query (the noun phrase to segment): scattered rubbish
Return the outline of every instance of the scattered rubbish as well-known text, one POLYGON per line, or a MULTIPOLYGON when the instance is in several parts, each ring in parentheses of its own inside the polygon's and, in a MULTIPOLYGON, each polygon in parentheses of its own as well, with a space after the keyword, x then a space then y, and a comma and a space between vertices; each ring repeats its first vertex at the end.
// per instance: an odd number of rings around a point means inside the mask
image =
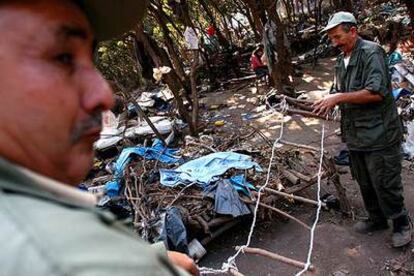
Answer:
POLYGON ((220 127, 225 125, 225 122, 222 120, 218 120, 220 121, 215 121, 214 125, 217 127, 220 127))
POLYGON ((161 180, 161 184, 166 186, 173 187, 182 184, 197 183, 204 187, 208 185, 212 182, 218 180, 218 176, 223 175, 228 170, 232 168, 243 170, 254 168, 258 173, 263 171, 259 164, 253 162, 251 157, 249 156, 232 152, 216 152, 188 162, 173 170, 160 169, 161 180))
POLYGON ((157 82, 161 81, 162 77, 162 75, 167 74, 171 71, 171 68, 166 66, 164 66, 157 68, 153 68, 153 77, 157 82))
POLYGON ((321 201, 327 205, 325 206, 329 209, 335 210, 338 211, 340 210, 340 204, 339 200, 333 195, 328 193, 321 197, 321 201))
MULTIPOLYGON (((125 137, 132 138, 138 136, 142 136, 152 134, 154 134, 154 132, 151 128, 146 121, 142 121, 136 126, 134 126, 127 129, 125 133, 125 137)), ((150 120, 154 125, 160 134, 168 134, 172 132, 173 128, 173 122, 167 118, 166 117, 154 116, 156 117, 151 117, 149 118, 150 120)))
POLYGON ((152 147, 134 147, 126 148, 123 150, 115 163, 114 180, 107 183, 106 186, 107 195, 111 197, 118 195, 120 190, 120 181, 123 175, 124 170, 127 164, 131 161, 134 156, 140 156, 146 159, 151 160, 157 160, 161 162, 169 164, 173 163, 177 163, 181 160, 181 156, 177 156, 179 150, 168 148, 162 144, 161 140, 155 139, 152 147))

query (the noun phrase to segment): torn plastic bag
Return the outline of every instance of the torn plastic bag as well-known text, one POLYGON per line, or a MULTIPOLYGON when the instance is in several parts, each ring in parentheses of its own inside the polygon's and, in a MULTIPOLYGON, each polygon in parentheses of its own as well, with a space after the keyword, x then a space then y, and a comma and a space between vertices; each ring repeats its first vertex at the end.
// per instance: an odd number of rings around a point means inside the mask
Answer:
POLYGON ((167 209, 164 219, 164 226, 161 235, 160 240, 163 240, 166 244, 168 250, 181 252, 187 254, 188 254, 188 249, 187 234, 186 229, 183 222, 180 210, 176 207, 171 207, 167 209))
POLYGON ((160 169, 161 184, 166 186, 173 187, 182 184, 197 183, 204 188, 212 182, 219 180, 218 176, 222 175, 227 171, 232 168, 243 170, 253 168, 259 172, 263 171, 259 164, 253 161, 251 156, 230 152, 216 152, 218 153, 213 153, 188 162, 182 165, 174 170, 160 169))
POLYGON ((231 215, 234 217, 250 214, 250 210, 249 209, 244 202, 241 201, 238 193, 234 187, 229 180, 223 180, 218 182, 217 187, 215 193, 215 212, 219 214, 227 215, 231 215))

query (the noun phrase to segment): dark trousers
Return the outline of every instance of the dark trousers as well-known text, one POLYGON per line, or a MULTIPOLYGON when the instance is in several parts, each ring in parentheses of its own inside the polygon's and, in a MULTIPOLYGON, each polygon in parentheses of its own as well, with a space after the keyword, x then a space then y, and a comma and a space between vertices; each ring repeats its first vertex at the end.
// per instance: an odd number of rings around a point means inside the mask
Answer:
POLYGON ((399 143, 381 150, 364 152, 358 151, 350 151, 350 156, 352 175, 359 184, 365 207, 369 214, 370 218, 374 220, 393 219, 407 214, 404 204, 403 191, 403 187, 401 181, 401 168, 402 156, 399 143))
POLYGON ((267 66, 261 66, 263 67, 259 67, 254 70, 254 71, 256 75, 256 76, 260 78, 265 76, 269 74, 269 72, 267 66))

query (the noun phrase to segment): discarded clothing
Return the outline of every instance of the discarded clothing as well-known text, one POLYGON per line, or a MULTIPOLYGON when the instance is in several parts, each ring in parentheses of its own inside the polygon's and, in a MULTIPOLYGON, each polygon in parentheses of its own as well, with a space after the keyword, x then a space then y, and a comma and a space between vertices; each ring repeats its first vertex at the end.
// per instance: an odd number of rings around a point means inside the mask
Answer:
POLYGON ((253 168, 257 171, 261 172, 263 171, 259 164, 253 161, 250 156, 231 152, 216 152, 218 153, 213 153, 188 162, 174 170, 160 169, 161 184, 171 187, 174 187, 180 184, 197 183, 204 187, 215 181, 219 180, 219 176, 224 174, 228 170, 232 168, 244 170, 253 168))
POLYGON ((167 246, 168 250, 181 252, 187 254, 188 254, 187 232, 183 222, 180 210, 176 207, 170 207, 166 212, 164 220, 164 226, 161 235, 161 240, 164 240, 167 246))
POLYGON ((133 147, 125 148, 120 155, 116 162, 115 167, 115 176, 121 173, 121 175, 126 165, 131 161, 133 154, 138 155, 146 159, 151 160, 158 160, 164 163, 173 164, 171 163, 176 163, 180 161, 181 157, 177 156, 178 150, 176 149, 170 149, 164 146, 162 141, 155 139, 153 143, 152 147, 133 147))
POLYGON ((152 147, 132 147, 126 148, 122 151, 115 164, 114 180, 106 183, 106 191, 107 195, 111 196, 115 196, 119 194, 120 188, 120 181, 123 175, 124 170, 127 165, 132 159, 134 155, 142 156, 146 159, 151 160, 158 160, 163 163, 167 163, 170 164, 179 162, 181 159, 181 157, 177 156, 178 150, 176 149, 170 149, 164 146, 162 142, 158 139, 155 139, 152 147))
POLYGON ((335 164, 338 165, 345 166, 349 166, 350 164, 349 155, 349 151, 347 150, 341 150, 339 154, 336 156, 334 156, 335 164))
POLYGON ((234 176, 229 179, 231 184, 233 185, 238 192, 243 192, 245 195, 250 196, 250 190, 257 190, 251 183, 247 182, 244 176, 245 175, 237 175, 235 176, 234 176))
POLYGON ((234 217, 250 214, 250 210, 249 209, 244 202, 241 201, 238 193, 234 187, 229 180, 223 180, 219 181, 215 192, 215 212, 219 214, 227 215, 231 215, 234 217))

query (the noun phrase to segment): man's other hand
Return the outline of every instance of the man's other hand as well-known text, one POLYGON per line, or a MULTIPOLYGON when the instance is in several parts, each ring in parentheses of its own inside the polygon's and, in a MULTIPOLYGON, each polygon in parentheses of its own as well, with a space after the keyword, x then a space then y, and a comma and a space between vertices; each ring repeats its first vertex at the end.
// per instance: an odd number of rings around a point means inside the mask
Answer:
POLYGON ((331 110, 338 104, 340 103, 341 92, 336 94, 330 94, 326 96, 322 99, 317 101, 312 105, 313 109, 313 113, 314 113, 320 116, 326 116, 329 112, 331 110))
POLYGON ((186 255, 185 254, 173 251, 168 251, 168 257, 171 262, 172 263, 177 266, 185 270, 190 273, 190 274, 195 276, 199 276, 200 274, 197 267, 195 263, 191 258, 186 255))

